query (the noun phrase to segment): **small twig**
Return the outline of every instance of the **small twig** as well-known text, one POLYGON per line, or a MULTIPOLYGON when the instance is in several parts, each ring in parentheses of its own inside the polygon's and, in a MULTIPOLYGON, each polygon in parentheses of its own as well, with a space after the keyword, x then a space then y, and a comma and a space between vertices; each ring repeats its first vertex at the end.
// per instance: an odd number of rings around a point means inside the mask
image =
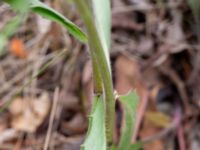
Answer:
POLYGON ((191 105, 189 105, 189 100, 188 95, 185 88, 185 84, 183 82, 174 70, 173 70, 169 67, 168 66, 164 69, 163 67, 160 67, 160 70, 166 75, 174 82, 177 87, 177 89, 179 93, 183 103, 184 107, 186 111, 186 114, 190 114, 190 110, 187 108, 191 105))
POLYGON ((147 91, 141 99, 142 99, 142 103, 137 113, 139 114, 137 115, 138 117, 136 120, 135 128, 133 137, 132 138, 132 142, 135 142, 139 132, 139 130, 141 126, 144 116, 145 111, 147 107, 149 100, 148 101, 149 97, 149 92, 147 91))
MULTIPOLYGON (((33 65, 33 71, 32 76, 34 76, 38 71, 38 69, 39 71, 41 67, 45 60, 45 57, 42 59, 42 58, 37 61, 35 61, 35 63, 33 65)), ((45 42, 44 46, 42 47, 40 51, 41 51, 41 54, 45 56, 45 54, 47 52, 50 42, 48 41, 49 42, 45 42)), ((36 93, 32 91, 36 88, 37 84, 37 76, 34 81, 32 83, 30 87, 30 89, 32 92, 30 93, 34 94, 32 93, 36 93)), ((40 54, 38 54, 35 56, 40 58, 40 54)), ((33 95, 32 95, 33 97, 35 96, 33 95)))
POLYGON ((56 113, 56 109, 58 104, 59 96, 59 90, 58 86, 55 90, 54 95, 53 104, 50 116, 49 123, 49 124, 46 137, 44 146, 43 150, 47 150, 48 148, 49 143, 51 138, 51 133, 52 131, 54 118, 56 113))
POLYGON ((32 78, 31 77, 29 81, 24 84, 21 88, 16 91, 15 95, 12 96, 10 100, 6 101, 0 108, 0 113, 6 109, 14 99, 14 98, 20 94, 27 86, 31 84, 33 80, 41 74, 51 65, 57 61, 57 59, 64 55, 66 52, 65 48, 64 50, 63 50, 57 54, 54 58, 42 66, 42 68, 36 73, 38 74, 35 74, 32 78))
MULTIPOLYGON (((159 6, 152 6, 150 5, 142 6, 130 5, 132 6, 127 6, 117 7, 112 10, 112 14, 116 14, 129 12, 134 11, 149 11, 156 10, 162 8, 159 6)), ((165 7, 168 8, 174 9, 180 6, 182 4, 179 2, 173 2, 166 4, 165 7)))
POLYGON ((163 130, 157 134, 156 134, 152 136, 147 137, 141 140, 141 142, 145 144, 146 143, 152 142, 153 141, 157 139, 161 139, 166 136, 166 135, 172 131, 173 131, 179 127, 182 120, 183 119, 181 113, 179 106, 177 109, 176 107, 176 109, 173 120, 170 126, 167 128, 163 130))
POLYGON ((14 129, 6 129, 6 130, 1 132, 0 135, 1 133, 0 140, 0 148, 2 144, 6 141, 12 138, 13 138, 17 137, 18 133, 18 131, 14 129))
POLYGON ((6 79, 6 75, 3 69, 1 63, 0 65, 0 72, 2 80, 5 81, 6 79))
MULTIPOLYGON (((30 73, 32 70, 32 63, 31 63, 26 70, 24 70, 20 72, 11 79, 3 84, 0 88, 0 94, 2 94, 7 91, 13 88, 10 88, 16 83, 23 79, 26 75, 30 74, 30 73)), ((47 61, 54 58, 55 56, 56 58, 56 54, 55 53, 51 53, 53 54, 50 54, 44 57, 42 57, 39 59, 37 59, 38 61, 43 60, 43 61, 47 61)), ((35 57, 34 59, 36 59, 35 57)))
POLYGON ((185 140, 184 133, 182 125, 180 125, 177 129, 177 136, 180 150, 186 150, 186 144, 185 140))
POLYGON ((15 77, 14 77, 7 82, 4 82, 6 83, 2 85, 0 89, 0 94, 2 94, 8 90, 13 86, 13 84, 24 78, 25 75, 30 73, 32 69, 32 67, 29 67, 24 71, 19 72, 15 77))

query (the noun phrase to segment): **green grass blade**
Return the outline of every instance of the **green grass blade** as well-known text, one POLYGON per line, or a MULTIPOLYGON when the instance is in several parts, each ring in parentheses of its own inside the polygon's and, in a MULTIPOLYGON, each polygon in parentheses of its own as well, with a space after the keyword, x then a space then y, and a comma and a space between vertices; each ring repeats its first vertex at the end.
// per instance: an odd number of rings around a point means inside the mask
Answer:
POLYGON ((61 14, 43 3, 38 0, 28 0, 28 5, 27 2, 27 0, 6 0, 4 1, 11 5, 14 9, 20 11, 20 12, 24 11, 26 7, 30 8, 32 11, 46 18, 47 19, 54 21, 60 24, 66 28, 69 32, 71 34, 78 39, 83 42, 86 42, 87 40, 87 39, 86 35, 82 32, 80 28, 76 26, 76 25, 66 18, 61 14), (21 5, 19 4, 23 3, 27 4, 27 5, 21 5), (17 1, 19 2, 16 2, 17 1))
POLYGON ((7 43, 8 37, 9 39, 11 35, 12 36, 15 32, 23 19, 23 15, 17 15, 17 16, 13 18, 1 29, 0 34, 0 56, 1 56, 5 53, 5 49, 4 48, 7 43))
POLYGON ((9 38, 15 33, 17 29, 20 24, 24 19, 26 17, 25 13, 29 11, 28 2, 29 1, 19 0, 2 0, 5 2, 9 4, 10 4, 10 5, 14 10, 18 12, 16 16, 17 17, 12 18, 2 29, 0 32, 0 55, 1 57, 4 53, 5 55, 5 50, 4 48, 7 43, 8 39, 9 38))
POLYGON ((122 129, 122 133, 118 148, 118 150, 129 150, 130 146, 131 146, 131 142, 132 134, 134 129, 134 125, 136 116, 136 111, 138 103, 138 97, 136 93, 134 92, 130 92, 128 95, 120 96, 119 99, 122 104, 124 112, 125 120, 125 121, 124 125, 122 129))
POLYGON ((199 15, 200 9, 200 1, 198 0, 187 0, 190 7, 194 15, 199 15))
POLYGON ((106 150, 106 138, 105 131, 104 114, 104 106, 102 97, 98 96, 95 96, 94 98, 94 102, 91 115, 90 114, 89 121, 89 126, 87 136, 84 143, 81 147, 81 150, 106 150))
MULTIPOLYGON (((191 10, 192 11, 195 22, 195 25, 194 23, 190 25, 195 29, 195 33, 197 36, 200 43, 200 1, 198 0, 187 0, 188 3, 191 10)), ((192 22, 190 21, 189 21, 190 23, 192 22)))
POLYGON ((144 144, 143 142, 138 142, 136 143, 131 145, 128 150, 141 150, 144 144))
POLYGON ((32 0, 33 2, 31 6, 32 11, 39 14, 44 17, 48 19, 56 22, 64 26, 69 32, 71 34, 78 39, 83 42, 86 42, 87 40, 86 36, 76 25, 59 13, 53 9, 44 4, 39 1, 35 0, 34 1, 32 0))
POLYGON ((103 48, 105 53, 108 64, 110 67, 109 52, 111 40, 111 13, 110 0, 92 0, 94 15, 96 25, 99 35, 102 45, 103 48))
POLYGON ((22 13, 27 12, 29 9, 29 1, 27 0, 2 0, 5 2, 9 4, 14 10, 19 12, 22 13))

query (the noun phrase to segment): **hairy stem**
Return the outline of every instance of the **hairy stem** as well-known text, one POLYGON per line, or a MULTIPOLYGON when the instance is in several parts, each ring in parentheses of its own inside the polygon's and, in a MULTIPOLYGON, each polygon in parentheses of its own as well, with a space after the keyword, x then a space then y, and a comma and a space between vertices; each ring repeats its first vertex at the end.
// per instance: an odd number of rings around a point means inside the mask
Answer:
MULTIPOLYGON (((96 76, 100 74, 101 79, 103 83, 103 92, 105 103, 105 114, 106 134, 107 146, 109 150, 109 148, 112 144, 112 139, 114 126, 115 114, 115 104, 113 92, 113 87, 111 75, 104 51, 97 31, 92 13, 89 7, 86 2, 87 1, 81 0, 75 0, 75 2, 82 18, 85 24, 87 30, 88 38, 90 49, 90 51, 93 63, 93 70, 95 71, 96 68, 96 72, 93 73, 94 76, 96 76)), ((99 81, 99 77, 94 77, 94 79, 99 81)), ((98 83, 100 82, 98 81, 94 81, 98 83)))

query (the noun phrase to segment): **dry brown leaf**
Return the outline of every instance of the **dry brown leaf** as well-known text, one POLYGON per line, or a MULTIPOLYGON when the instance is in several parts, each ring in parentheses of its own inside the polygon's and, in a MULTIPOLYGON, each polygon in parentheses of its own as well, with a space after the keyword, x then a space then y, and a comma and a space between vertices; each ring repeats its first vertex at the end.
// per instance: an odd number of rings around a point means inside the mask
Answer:
POLYGON ((120 56, 117 60, 115 65, 116 67, 116 80, 115 87, 118 93, 121 95, 125 94, 133 88, 133 86, 130 82, 130 76, 134 75, 133 74, 133 66, 131 61, 127 60, 128 59, 122 56, 120 56))
MULTIPOLYGON (((81 77, 83 88, 84 86, 83 91, 83 99, 84 97, 83 105, 86 110, 89 110, 91 108, 93 96, 93 85, 92 70, 92 65, 91 61, 87 61, 85 64, 83 71, 82 78, 81 77)), ((90 112, 86 112, 87 115, 90 112)))
MULTIPOLYGON (((160 131, 160 129, 156 127, 152 124, 151 125, 148 121, 147 122, 145 118, 144 121, 144 122, 142 130, 140 132, 140 138, 143 139, 147 137, 152 136, 156 134, 160 131)), ((155 150, 163 150, 163 144, 161 140, 160 139, 156 139, 158 140, 155 140, 147 144, 146 144, 143 146, 143 150, 150 150, 148 149, 155 150)))
POLYGON ((67 121, 63 121, 61 124, 61 131, 68 135, 72 135, 81 134, 85 132, 87 128, 87 125, 85 119, 82 114, 78 113, 80 114, 76 114, 72 119, 73 120, 67 121))
POLYGON ((0 135, 0 144, 1 144, 6 141, 10 140, 17 137, 18 133, 17 130, 13 129, 7 129, 1 132, 0 133, 1 137, 0 135))
POLYGON ((170 117, 166 115, 161 112, 157 112, 149 111, 145 114, 146 119, 155 125, 159 127, 163 127, 165 128, 169 127, 170 123, 170 117))
POLYGON ((4 115, 1 115, 0 120, 0 132, 4 131, 8 126, 8 116, 4 115))
POLYGON ((40 32, 37 34, 43 35, 49 31, 51 25, 51 21, 48 20, 43 18, 44 17, 42 17, 38 15, 36 19, 38 28, 38 32, 40 32))
POLYGON ((167 29, 166 39, 165 39, 168 43, 173 45, 173 44, 177 45, 177 43, 183 43, 184 39, 184 34, 181 27, 181 19, 182 19, 181 15, 177 14, 176 15, 176 19, 174 19, 174 22, 170 24, 169 23, 166 29, 167 29))
POLYGON ((27 53, 25 49, 25 48, 24 44, 22 40, 17 38, 13 38, 15 39, 12 39, 9 45, 10 49, 10 52, 14 55, 20 58, 26 58, 28 54, 27 53))
POLYGON ((120 95, 126 94, 126 93, 132 89, 136 89, 140 97, 144 96, 143 95, 146 91, 145 84, 142 79, 141 77, 140 67, 137 61, 133 58, 129 58, 125 56, 119 56, 115 64, 116 74, 116 79, 115 88, 120 95))
POLYGON ((19 130, 27 132, 35 132, 39 126, 44 120, 48 114, 50 108, 50 104, 49 97, 47 93, 43 93, 39 98, 32 99, 27 97, 25 98, 16 98, 11 105, 10 104, 9 110, 11 114, 11 126, 16 129, 19 130))

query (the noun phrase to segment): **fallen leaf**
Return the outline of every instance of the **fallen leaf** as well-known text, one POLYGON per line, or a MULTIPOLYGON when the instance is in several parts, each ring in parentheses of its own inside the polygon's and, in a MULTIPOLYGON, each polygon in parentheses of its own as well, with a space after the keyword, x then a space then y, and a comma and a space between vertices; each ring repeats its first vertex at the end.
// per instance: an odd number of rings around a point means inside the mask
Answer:
POLYGON ((5 113, 1 114, 0 121, 0 133, 3 132, 7 127, 8 129, 8 118, 9 118, 7 114, 6 113, 4 114, 5 113))
POLYGON ((38 15, 36 19, 37 23, 38 32, 40 32, 37 34, 45 35, 43 34, 47 33, 50 28, 51 22, 50 20, 45 19, 42 17, 38 15))
POLYGON ((5 130, 1 132, 0 133, 1 137, 0 135, 0 144, 1 144, 6 141, 10 140, 14 138, 17 138, 18 134, 17 130, 13 129, 8 129, 6 130, 5 130))
POLYGON ((116 74, 115 89, 117 90, 118 94, 122 95, 125 94, 132 89, 136 89, 136 90, 141 98, 146 91, 146 89, 145 84, 143 79, 142 81, 142 77, 139 64, 136 59, 127 57, 123 55, 118 57, 116 62, 115 65, 116 74))
POLYGON ((163 127, 165 128, 169 127, 170 123, 170 117, 161 112, 157 112, 149 111, 145 114, 146 119, 155 125, 159 127, 163 127))
POLYGON ((24 44, 22 40, 17 38, 13 38, 15 39, 12 39, 9 45, 10 49, 10 52, 14 55, 20 58, 26 58, 27 56, 27 52, 26 52, 24 44))
POLYGON ((36 131, 38 127, 39 127, 46 117, 47 116, 50 109, 50 104, 49 97, 47 93, 43 93, 39 98, 32 99, 28 97, 22 98, 16 98, 9 107, 9 111, 11 114, 11 127, 18 130, 32 133, 36 131))
POLYGON ((61 125, 61 129, 60 130, 67 135, 75 135, 84 133, 86 131, 87 125, 85 119, 82 114, 79 113, 77 114, 69 121, 62 121, 61 125))
MULTIPOLYGON (((152 136, 159 132, 161 130, 157 127, 156 127, 152 124, 147 121, 145 117, 143 124, 143 126, 140 132, 139 136, 142 140, 143 139, 147 137, 152 136)), ((143 145, 143 150, 148 150, 150 149, 155 150, 163 150, 163 143, 161 139, 157 139, 149 143, 143 145)))

